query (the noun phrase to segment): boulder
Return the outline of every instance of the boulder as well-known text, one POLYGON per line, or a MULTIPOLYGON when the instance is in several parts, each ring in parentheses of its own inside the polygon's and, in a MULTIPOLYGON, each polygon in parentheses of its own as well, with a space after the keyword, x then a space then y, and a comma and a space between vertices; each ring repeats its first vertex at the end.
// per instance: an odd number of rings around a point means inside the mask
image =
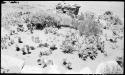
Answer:
POLYGON ((56 10, 59 10, 63 12, 61 13, 67 13, 71 16, 74 15, 78 15, 79 9, 81 6, 80 6, 76 4, 72 5, 66 3, 60 4, 62 3, 58 3, 56 6, 56 10))
POLYGON ((96 73, 99 74, 123 74, 123 69, 118 65, 116 61, 110 61, 106 62, 99 64, 96 70, 96 73))

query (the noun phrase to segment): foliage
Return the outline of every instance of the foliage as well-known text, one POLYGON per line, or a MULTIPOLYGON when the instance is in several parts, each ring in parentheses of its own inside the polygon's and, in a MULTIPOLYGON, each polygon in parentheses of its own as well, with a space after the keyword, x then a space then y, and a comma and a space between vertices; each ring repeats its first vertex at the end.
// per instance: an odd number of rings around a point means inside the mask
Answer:
POLYGON ((5 34, 7 35, 1 37, 1 49, 6 49, 11 46, 15 43, 13 39, 13 37, 12 39, 9 35, 5 34))
POLYGON ((66 69, 70 70, 74 69, 72 67, 72 62, 66 59, 63 59, 63 65, 66 69))
POLYGON ((86 48, 79 51, 78 54, 79 58, 83 59, 81 60, 86 60, 88 57, 93 60, 95 59, 98 53, 97 54, 97 49, 93 46, 88 47, 90 46, 86 47, 86 48))
POLYGON ((52 65, 53 61, 51 60, 41 59, 37 59, 37 62, 39 66, 40 64, 41 68, 45 68, 49 66, 50 65, 52 65))
POLYGON ((6 16, 3 15, 2 18, 2 26, 3 26, 7 29, 9 29, 13 31, 11 28, 11 27, 15 28, 16 31, 13 32, 15 32, 18 31, 16 32, 22 31, 26 30, 24 29, 29 29, 31 31, 35 29, 37 30, 41 30, 46 27, 51 27, 49 26, 54 27, 60 28, 59 27, 59 20, 58 22, 55 18, 48 14, 44 13, 43 13, 40 11, 33 13, 35 12, 21 11, 16 11, 18 12, 13 12, 6 14, 6 16), (22 27, 19 27, 19 24, 21 26, 22 24, 22 27))
POLYGON ((105 11, 103 15, 100 15, 100 19, 102 19, 108 22, 108 24, 113 25, 123 25, 122 20, 116 15, 112 12, 110 11, 106 11, 106 13, 105 11))
POLYGON ((73 27, 79 30, 81 35, 88 35, 86 36, 91 35, 97 35, 101 32, 100 28, 100 24, 96 21, 95 20, 96 17, 95 16, 93 12, 86 12, 83 14, 82 12, 81 15, 79 15, 77 19, 73 19, 72 22, 73 27))
POLYGON ((84 35, 88 35, 86 36, 91 35, 98 35, 100 32, 99 26, 97 22, 93 20, 86 20, 82 22, 81 23, 78 27, 78 31, 79 29, 81 36, 83 34, 84 35))
POLYGON ((71 33, 68 35, 67 36, 63 42, 62 43, 61 48, 63 53, 72 54, 77 51, 78 51, 81 45, 78 43, 78 38, 75 33, 71 33), (77 43, 77 44, 76 45, 76 43, 77 43))
POLYGON ((69 54, 73 54, 74 50, 75 51, 73 47, 71 46, 67 46, 65 45, 62 50, 64 50, 62 52, 66 54, 66 53, 69 54))
POLYGON ((76 51, 75 47, 72 45, 70 41, 66 40, 64 41, 63 42, 61 47, 62 51, 62 52, 66 54, 66 53, 69 54, 73 54, 74 51, 76 51))
POLYGON ((39 13, 41 12, 37 13, 36 13, 32 15, 30 19, 30 23, 31 23, 33 27, 35 27, 36 30, 41 30, 46 27, 57 27, 58 29, 59 21, 55 20, 55 18, 50 15, 44 15, 39 13))

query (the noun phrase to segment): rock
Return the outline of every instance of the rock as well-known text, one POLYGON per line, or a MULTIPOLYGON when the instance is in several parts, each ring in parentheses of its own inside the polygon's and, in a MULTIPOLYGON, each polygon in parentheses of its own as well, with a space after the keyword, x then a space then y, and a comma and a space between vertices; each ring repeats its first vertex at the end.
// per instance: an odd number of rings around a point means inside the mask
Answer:
POLYGON ((116 57, 116 61, 120 66, 120 67, 124 68, 124 62, 123 57, 116 57))
POLYGON ((118 65, 116 61, 110 61, 106 62, 99 64, 96 70, 96 73, 99 74, 123 74, 123 69, 118 65))
POLYGON ((57 10, 63 11, 61 12, 63 13, 67 13, 71 16, 74 17, 71 15, 78 15, 79 9, 80 7, 82 7, 77 4, 72 5, 65 3, 61 4, 62 3, 57 4, 56 9, 57 10))

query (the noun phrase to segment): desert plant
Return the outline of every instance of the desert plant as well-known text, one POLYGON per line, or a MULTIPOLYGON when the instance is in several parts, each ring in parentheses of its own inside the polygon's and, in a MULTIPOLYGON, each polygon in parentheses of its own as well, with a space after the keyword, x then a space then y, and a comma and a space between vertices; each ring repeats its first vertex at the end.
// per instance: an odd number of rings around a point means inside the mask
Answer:
POLYGON ((72 62, 64 58, 62 61, 64 62, 62 63, 65 68, 69 70, 70 70, 74 69, 72 67, 72 62))
POLYGON ((113 16, 115 17, 111 17, 111 23, 114 25, 122 25, 122 21, 121 20, 118 16, 113 16))
POLYGON ((84 35, 88 35, 86 36, 91 35, 98 35, 100 32, 99 26, 97 22, 93 20, 88 20, 90 19, 86 20, 80 23, 79 27, 78 25, 78 31, 79 29, 81 36, 83 34, 84 35))
POLYGON ((95 20, 96 18, 94 13, 92 12, 84 12, 84 15, 82 12, 80 16, 79 15, 77 19, 73 19, 72 22, 73 27, 79 30, 81 35, 88 35, 86 36, 91 35, 97 35, 101 32, 100 27, 101 27, 100 23, 99 23, 95 20))
POLYGON ((47 15, 40 15, 36 14, 32 16, 31 19, 31 23, 33 27, 35 27, 36 30, 41 30, 46 27, 57 27, 58 29, 59 21, 57 21, 54 19, 55 18, 49 15, 45 16, 47 15))
MULTIPOLYGON (((35 29, 38 30, 42 30, 43 28, 52 26, 53 27, 57 27, 58 29, 59 25, 59 21, 55 20, 55 18, 50 15, 45 13, 41 11, 35 12, 35 13, 27 11, 19 11, 17 12, 13 12, 9 13, 4 16, 3 14, 2 19, 2 27, 3 25, 6 29, 10 29, 11 26, 14 26, 16 28, 19 26, 17 25, 23 25, 23 27, 28 27, 25 29, 29 29, 31 32, 35 29)), ((20 28, 19 28, 16 30, 20 31, 20 28)), ((22 32, 22 29, 21 30, 22 32)))
POLYGON ((10 14, 12 13, 5 15, 7 16, 2 16, 2 27, 3 27, 8 30, 9 30, 11 26, 15 26, 21 23, 19 20, 19 18, 16 18, 12 15, 10 14))
POLYGON ((84 49, 79 50, 78 55, 80 59, 85 60, 89 57, 90 59, 94 60, 98 54, 97 49, 93 46, 89 46, 84 49))
POLYGON ((71 39, 68 40, 67 38, 64 42, 63 40, 62 47, 61 45, 62 52, 66 54, 66 53, 69 54, 74 54, 72 53, 77 50, 75 48, 72 44, 72 43, 71 39))
POLYGON ((40 56, 39 54, 40 58, 42 56, 48 56, 52 54, 52 51, 49 49, 44 49, 46 50, 42 49, 40 52, 40 56))
POLYGON ((78 43, 78 39, 75 35, 77 34, 73 33, 70 33, 70 35, 68 35, 68 36, 62 43, 61 48, 63 53, 72 54, 77 51, 80 47, 80 44, 78 43), (77 44, 76 45, 76 43, 77 43, 77 44))
POLYGON ((7 15, 2 15, 2 26, 11 32, 9 33, 11 34, 15 34, 16 31, 16 33, 20 31, 24 31, 26 28, 27 30, 25 22, 26 23, 28 23, 30 18, 29 14, 30 16, 31 14, 31 13, 27 11, 14 11, 16 12, 12 12, 5 14, 7 15), (23 27, 20 27, 21 26, 23 27))
POLYGON ((7 35, 1 37, 1 47, 2 49, 6 49, 14 43, 14 42, 9 35, 5 34, 7 35))
POLYGON ((113 12, 111 11, 106 11, 105 10, 104 15, 113 15, 113 12))
POLYGON ((79 58, 85 61, 88 57, 88 55, 87 54, 83 54, 81 51, 80 53, 78 53, 79 58))
POLYGON ((64 50, 62 52, 66 54, 73 54, 74 51, 77 51, 75 50, 74 49, 72 46, 64 46, 62 50, 64 50))
POLYGON ((123 25, 122 21, 117 15, 110 11, 106 11, 106 13, 105 11, 103 15, 100 15, 100 19, 102 19, 106 21, 107 22, 109 23, 107 24, 114 25, 123 25))

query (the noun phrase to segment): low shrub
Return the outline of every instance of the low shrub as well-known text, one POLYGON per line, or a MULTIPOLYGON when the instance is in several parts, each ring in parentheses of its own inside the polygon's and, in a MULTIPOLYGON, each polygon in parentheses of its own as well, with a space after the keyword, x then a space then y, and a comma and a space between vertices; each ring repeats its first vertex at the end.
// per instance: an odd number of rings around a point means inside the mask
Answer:
POLYGON ((86 12, 83 14, 82 12, 80 16, 79 15, 77 19, 73 19, 72 22, 72 24, 74 28, 79 30, 81 35, 88 35, 86 36, 91 35, 97 35, 102 31, 100 29, 101 25, 96 21, 95 20, 96 18, 94 13, 92 12, 86 12))
POLYGON ((62 65, 68 70, 72 70, 73 69, 72 66, 72 62, 64 58, 63 61, 62 65))
POLYGON ((84 61, 88 59, 88 57, 93 60, 95 60, 96 56, 97 58, 98 53, 96 48, 92 46, 90 47, 86 47, 85 49, 79 50, 78 55, 80 59, 84 60, 84 61))
POLYGON ((52 16, 46 13, 41 11, 31 12, 25 11, 27 12, 23 11, 19 11, 17 12, 12 12, 5 15, 7 16, 2 16, 2 27, 3 25, 6 29, 10 29, 11 31, 11 26, 14 27, 19 31, 24 31, 24 28, 22 29, 23 28, 19 29, 21 28, 17 26, 20 25, 21 25, 32 32, 34 30, 41 30, 46 27, 50 27, 50 26, 59 28, 59 23, 61 22, 58 21, 52 16))
POLYGON ((78 30, 79 30, 81 35, 88 35, 86 36, 91 35, 98 35, 100 32, 100 28, 97 22, 93 20, 86 20, 82 22, 81 22, 79 26, 78 25, 78 30))
POLYGON ((62 52, 66 54, 74 54, 72 53, 76 51, 76 50, 74 46, 72 44, 71 40, 72 39, 63 41, 62 45, 61 46, 62 52))
POLYGON ((40 15, 40 13, 38 14, 34 14, 31 18, 30 23, 31 23, 33 28, 37 30, 41 30, 45 28, 46 27, 57 27, 58 29, 59 25, 59 21, 56 21, 53 16, 52 18, 51 15, 40 15))
POLYGON ((106 11, 105 13, 104 11, 104 14, 100 16, 100 19, 102 19, 108 22, 108 24, 113 25, 123 25, 122 21, 117 15, 110 11, 106 11))
POLYGON ((77 51, 75 50, 74 49, 72 46, 64 46, 62 50, 63 53, 68 54, 73 54, 74 51, 77 51))

